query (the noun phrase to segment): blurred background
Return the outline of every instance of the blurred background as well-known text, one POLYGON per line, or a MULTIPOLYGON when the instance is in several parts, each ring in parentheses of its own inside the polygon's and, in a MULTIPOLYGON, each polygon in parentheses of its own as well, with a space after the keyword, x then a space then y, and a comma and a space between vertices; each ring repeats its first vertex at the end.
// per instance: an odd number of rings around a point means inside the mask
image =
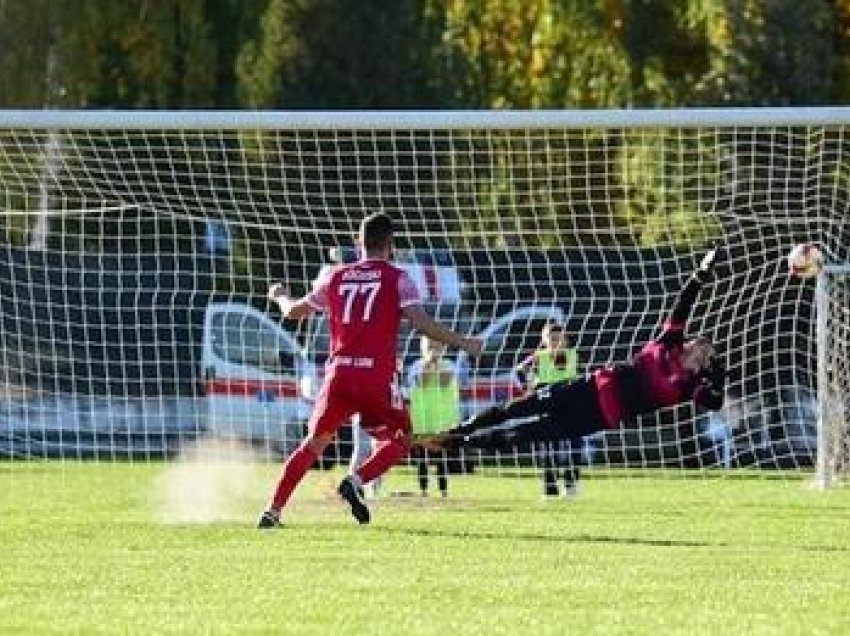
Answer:
MULTIPOLYGON (((222 385, 223 365, 289 375, 276 393, 239 386, 262 412, 261 437, 284 419, 299 430, 308 405, 294 402, 326 357, 327 329, 320 323, 257 326, 270 315, 280 322, 264 296, 270 280, 288 280, 293 293, 303 293, 322 267, 352 257, 351 240, 364 209, 386 209, 400 224, 399 258, 426 290, 430 309, 458 329, 480 331, 530 308, 561 311, 587 366, 622 360, 654 331, 667 298, 707 244, 720 240, 729 247, 723 280, 697 314, 697 327, 726 343, 735 404, 759 397, 734 420, 759 414, 759 440, 776 438, 782 449, 761 452, 768 443, 746 441, 748 463, 808 465, 814 454, 812 286, 788 278, 782 260, 793 243, 822 239, 829 255, 843 262, 850 240, 847 219, 848 146, 841 126, 702 129, 683 127, 552 131, 343 131, 133 130, 133 114, 119 130, 0 129, 0 294, 13 300, 0 313, 1 411, 16 453, 38 455, 33 438, 78 451, 82 430, 95 430, 90 450, 125 448, 151 454, 151 428, 175 434, 176 442, 205 428, 210 409, 196 406, 222 385)), ((850 103, 850 2, 823 0, 582 0, 370 0, 134 0, 0 1, 0 109, 511 110, 831 105, 850 103)), ((528 320, 504 328, 506 346, 486 352, 481 367, 505 377, 537 339, 539 327, 528 320)), ((670 426, 677 459, 696 454, 675 441, 695 437, 670 426)), ((245 410, 241 404, 223 409, 229 419, 245 410)), ((171 452, 168 440, 155 445, 159 452, 171 452)), ((491 399, 509 397, 502 385, 491 399)))
POLYGON ((842 0, 382 0, 351 2, 336 0, 72 0, 3 1, 0 6, 0 107, 120 108, 579 108, 834 104, 847 103, 850 92, 850 3, 842 0))

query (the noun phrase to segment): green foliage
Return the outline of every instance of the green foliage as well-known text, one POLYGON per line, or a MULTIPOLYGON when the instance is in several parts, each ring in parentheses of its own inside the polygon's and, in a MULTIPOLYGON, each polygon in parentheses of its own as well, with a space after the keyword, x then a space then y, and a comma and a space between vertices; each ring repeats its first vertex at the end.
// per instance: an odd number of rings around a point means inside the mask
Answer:
MULTIPOLYGON (((538 480, 503 477, 452 478, 449 500, 389 499, 376 503, 373 525, 358 528, 340 502, 326 494, 338 476, 313 471, 300 489, 284 529, 259 533, 252 524, 280 467, 260 464, 245 483, 245 467, 225 461, 201 467, 192 491, 164 478, 172 473, 192 477, 188 466, 139 463, 7 463, 0 465, 2 522, 0 562, 0 632, 19 634, 67 633, 304 634, 607 634, 841 634, 850 631, 846 589, 848 561, 847 519, 850 491, 812 492, 800 480, 714 477, 679 479, 647 471, 636 477, 587 478, 577 500, 541 503, 537 498, 538 480), (189 523, 162 515, 158 504, 166 493, 192 503, 203 514, 214 501, 224 514, 208 523, 189 523)), ((394 470, 387 488, 413 489, 415 474, 394 470)))
POLYGON ((794 0, 781 0, 765 3, 758 0, 718 3, 703 0, 690 4, 686 16, 690 26, 705 31, 709 54, 709 68, 699 82, 693 95, 685 104, 771 106, 818 104, 828 103, 834 55, 832 32, 835 8, 828 2, 798 2, 794 0))
POLYGON ((56 83, 59 75, 56 42, 58 38, 58 30, 66 15, 65 3, 56 3, 49 0, 34 0, 30 2, 21 2, 14 0, 0 0, 0 98, 0 102, 4 107, 27 106, 40 106, 54 103, 60 90, 56 83))
POLYGON ((261 19, 261 30, 258 38, 245 44, 236 61, 243 103, 252 107, 295 108, 394 108, 440 106, 431 89, 433 83, 429 37, 439 37, 428 18, 419 11, 419 3, 412 0, 382 0, 355 5, 341 0, 269 0, 261 19))
POLYGON ((195 1, 191 0, 78 0, 74 2, 0 0, 0 102, 6 106, 219 107, 223 106, 336 108, 341 107, 583 108, 675 105, 824 103, 844 95, 850 56, 850 14, 844 2, 779 0, 775 2, 694 0, 655 3, 638 0, 427 0, 379 1, 353 4, 336 0, 195 1))
MULTIPOLYGON (((677 0, 663 3, 638 0, 380 0, 358 3, 335 0, 128 0, 77 0, 73 2, 0 0, 0 103, 6 107, 215 108, 594 108, 847 103, 850 88, 850 9, 840 1, 677 0)), ((455 199, 464 202, 447 219, 495 244, 506 240, 543 248, 579 239, 589 227, 598 232, 594 239, 639 244, 689 244, 706 240, 713 232, 691 193, 716 186, 717 149, 668 139, 643 146, 612 137, 581 150, 532 138, 496 142, 486 168, 447 163, 445 167, 471 178, 455 199), (578 189, 590 182, 615 195, 610 203, 587 202, 578 189), (547 188, 530 191, 521 177, 551 175, 547 188), (600 174, 587 166, 604 166, 600 174)), ((9 167, 23 162, 31 176, 7 189, 3 206, 14 209, 32 208, 43 180, 44 150, 35 144, 0 160, 0 179, 5 184, 16 179, 9 167)), ((253 139, 246 133, 231 149, 275 166, 277 141, 253 139)), ((27 220, 7 223, 11 235, 25 235, 27 220)), ((254 168, 240 179, 264 179, 254 168)))
POLYGON ((504 108, 609 107, 630 103, 630 88, 627 81, 629 64, 624 51, 608 27, 604 11, 594 2, 565 3, 548 0, 484 0, 469 2, 430 0, 429 11, 445 25, 439 49, 443 90, 453 107, 504 108))
MULTIPOLYGON (((450 156, 450 170, 454 180, 444 185, 460 203, 456 221, 464 234, 475 237, 479 244, 490 247, 520 247, 553 248, 589 241, 603 242, 628 240, 628 236, 621 236, 622 225, 613 213, 611 206, 588 195, 588 184, 601 189, 614 174, 598 170, 612 160, 603 138, 591 131, 572 131, 567 135, 552 131, 540 131, 518 134, 514 131, 493 132, 486 137, 469 134, 465 143, 462 133, 454 140, 458 151, 450 156)), ((451 215, 452 205, 443 207, 451 215)))
POLYGON ((207 2, 172 0, 117 2, 110 0, 78 0, 72 3, 37 0, 32 4, 10 1, 0 3, 0 36, 7 45, 0 55, 0 100, 5 106, 122 107, 235 106, 235 68, 233 59, 251 19, 256 20, 256 3, 241 3, 234 0, 211 0, 207 2))
POLYGON ((707 243, 712 237, 720 234, 720 227, 715 227, 709 210, 700 210, 696 202, 710 199, 704 192, 714 190, 722 183, 721 166, 723 145, 709 132, 670 130, 660 129, 626 133, 620 145, 617 173, 622 194, 618 201, 618 215, 636 236, 636 243, 645 246, 667 244, 692 246, 707 243))

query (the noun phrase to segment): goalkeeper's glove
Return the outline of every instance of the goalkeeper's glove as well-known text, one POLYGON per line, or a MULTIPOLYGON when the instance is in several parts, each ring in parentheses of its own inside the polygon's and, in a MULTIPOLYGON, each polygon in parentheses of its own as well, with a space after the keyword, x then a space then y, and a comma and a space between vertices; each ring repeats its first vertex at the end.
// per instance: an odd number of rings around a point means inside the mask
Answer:
POLYGON ((709 282, 713 278, 713 273, 717 258, 718 252, 718 248, 714 247, 705 254, 695 272, 696 277, 703 283, 709 282))

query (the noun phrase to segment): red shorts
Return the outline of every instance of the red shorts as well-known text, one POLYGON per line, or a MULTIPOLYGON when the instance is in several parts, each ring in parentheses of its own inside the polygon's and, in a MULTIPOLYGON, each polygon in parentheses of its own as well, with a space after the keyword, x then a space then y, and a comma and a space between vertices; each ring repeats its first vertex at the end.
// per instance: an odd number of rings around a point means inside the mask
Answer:
POLYGON ((412 430, 409 413, 395 382, 375 381, 358 370, 345 373, 337 372, 325 378, 308 424, 308 429, 315 435, 335 434, 354 414, 359 414, 361 426, 373 437, 380 440, 406 438, 412 430))

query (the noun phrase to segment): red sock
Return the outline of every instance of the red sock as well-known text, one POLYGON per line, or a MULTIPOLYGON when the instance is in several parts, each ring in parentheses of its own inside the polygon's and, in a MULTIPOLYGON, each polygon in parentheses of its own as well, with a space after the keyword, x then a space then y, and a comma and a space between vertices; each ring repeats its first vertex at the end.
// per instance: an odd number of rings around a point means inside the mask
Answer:
POLYGON ((281 509, 285 506, 293 491, 316 460, 318 456, 306 443, 302 443, 288 458, 285 463, 272 500, 271 507, 277 510, 281 509))
POLYGON ((405 444, 396 440, 391 440, 382 442, 378 445, 374 453, 355 471, 357 475, 364 484, 368 483, 380 476, 401 460, 406 454, 409 447, 405 444))

